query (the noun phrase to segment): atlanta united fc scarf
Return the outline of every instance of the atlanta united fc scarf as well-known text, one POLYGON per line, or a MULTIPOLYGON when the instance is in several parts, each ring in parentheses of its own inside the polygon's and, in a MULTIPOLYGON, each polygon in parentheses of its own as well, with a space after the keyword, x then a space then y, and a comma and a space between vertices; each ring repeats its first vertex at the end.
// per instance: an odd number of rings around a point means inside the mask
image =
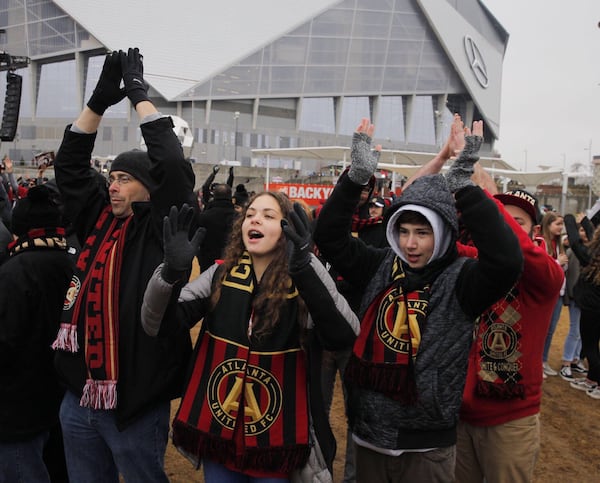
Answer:
POLYGON ((87 239, 81 252, 64 302, 62 319, 58 335, 52 346, 56 350, 75 352, 79 350, 78 333, 83 335, 85 343, 84 350, 88 375, 80 402, 80 406, 98 409, 114 409, 117 405, 118 356, 119 302, 119 285, 122 256, 126 230, 131 217, 123 221, 112 216, 111 207, 107 206, 100 215, 93 232, 87 239))
POLYGON ((205 457, 241 471, 248 470, 278 473, 287 473, 305 465, 309 454, 309 426, 306 358, 299 341, 298 296, 296 288, 292 285, 278 323, 273 331, 257 341, 251 337, 249 342, 248 330, 253 312, 252 301, 257 289, 250 258, 246 252, 235 267, 225 276, 218 304, 204 320, 205 326, 196 346, 193 363, 181 404, 173 423, 173 442, 175 446, 198 459, 205 457))
POLYGON ((429 294, 429 285, 407 293, 403 288, 405 276, 400 262, 397 258, 392 268, 392 283, 378 295, 368 307, 361 321, 361 332, 354 345, 353 351, 345 372, 345 380, 354 385, 379 392, 406 405, 414 404, 417 399, 417 394, 414 370, 414 358, 417 353, 428 310, 429 294))

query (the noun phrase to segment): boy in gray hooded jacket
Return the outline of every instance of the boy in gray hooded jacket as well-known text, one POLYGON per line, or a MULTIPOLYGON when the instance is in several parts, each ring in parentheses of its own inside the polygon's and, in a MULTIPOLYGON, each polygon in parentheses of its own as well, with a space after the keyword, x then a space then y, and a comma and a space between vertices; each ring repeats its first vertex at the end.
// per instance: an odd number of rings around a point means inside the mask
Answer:
POLYGON ((376 169, 378 155, 370 149, 374 127, 364 118, 353 137, 352 164, 347 175, 343 175, 322 210, 316 224, 314 239, 323 255, 346 280, 360 288, 363 294, 360 310, 361 333, 355 344, 345 375, 348 392, 348 414, 356 449, 357 481, 412 481, 449 482, 453 480, 457 421, 475 319, 487 307, 507 292, 519 276, 523 262, 517 238, 501 217, 495 204, 470 179, 482 139, 480 135, 466 135, 466 146, 445 177, 441 175, 422 176, 408 187, 389 210, 385 233, 391 248, 373 249, 350 235, 351 216, 363 186, 376 169), (459 257, 455 245, 458 235, 458 211, 479 252, 478 260, 459 257))

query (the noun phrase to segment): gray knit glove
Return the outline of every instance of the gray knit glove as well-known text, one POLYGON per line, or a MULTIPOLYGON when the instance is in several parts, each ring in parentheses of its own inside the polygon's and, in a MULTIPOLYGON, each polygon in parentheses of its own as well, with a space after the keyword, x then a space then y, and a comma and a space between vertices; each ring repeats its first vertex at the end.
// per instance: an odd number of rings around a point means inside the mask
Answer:
POLYGON ((445 175, 449 190, 453 193, 467 186, 474 185, 471 177, 474 172, 474 165, 479 159, 478 153, 483 140, 481 136, 470 135, 465 137, 465 147, 451 166, 445 175))
POLYGON ((348 173, 348 177, 355 183, 361 185, 366 185, 377 168, 380 152, 371 149, 371 137, 362 132, 355 132, 353 135, 351 153, 351 164, 348 173))

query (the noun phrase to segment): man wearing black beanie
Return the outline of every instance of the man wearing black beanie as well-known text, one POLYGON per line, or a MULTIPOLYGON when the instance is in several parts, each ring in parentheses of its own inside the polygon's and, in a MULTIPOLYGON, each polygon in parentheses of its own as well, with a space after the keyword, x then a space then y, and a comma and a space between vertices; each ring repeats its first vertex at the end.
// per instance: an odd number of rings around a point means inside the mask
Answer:
POLYGON ((167 482, 164 463, 170 416, 170 400, 179 396, 191 347, 189 331, 184 330, 155 338, 147 336, 141 328, 140 309, 145 288, 154 269, 163 259, 162 231, 164 218, 173 205, 179 207, 193 199, 194 174, 174 132, 172 120, 161 115, 150 100, 143 76, 143 59, 138 49, 130 48, 127 53, 121 51, 108 54, 94 92, 76 121, 67 128, 55 161, 56 181, 64 201, 65 216, 72 223, 82 247, 74 275, 66 295, 59 333, 53 345, 56 350, 55 366, 67 390, 61 406, 61 418, 70 481, 119 481, 119 473, 126 481, 167 482), (96 174, 90 164, 95 138, 105 110, 122 100, 126 95, 137 113, 148 152, 130 151, 121 154, 112 162, 108 186, 98 186, 96 174), (88 414, 94 414, 94 422, 88 419, 88 414))

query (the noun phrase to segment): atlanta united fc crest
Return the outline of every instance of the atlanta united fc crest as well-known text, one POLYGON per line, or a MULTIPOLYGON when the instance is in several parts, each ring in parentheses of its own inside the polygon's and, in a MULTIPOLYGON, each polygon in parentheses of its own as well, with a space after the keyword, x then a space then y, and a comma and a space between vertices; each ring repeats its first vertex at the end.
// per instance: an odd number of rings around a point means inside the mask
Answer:
POLYGON ((230 359, 217 365, 210 376, 208 383, 207 394, 209 406, 214 418, 227 428, 233 430, 239 409, 240 401, 244 401, 245 434, 249 436, 255 436, 267 430, 276 420, 282 408, 282 390, 276 378, 268 371, 262 368, 248 364, 242 359, 230 359))

